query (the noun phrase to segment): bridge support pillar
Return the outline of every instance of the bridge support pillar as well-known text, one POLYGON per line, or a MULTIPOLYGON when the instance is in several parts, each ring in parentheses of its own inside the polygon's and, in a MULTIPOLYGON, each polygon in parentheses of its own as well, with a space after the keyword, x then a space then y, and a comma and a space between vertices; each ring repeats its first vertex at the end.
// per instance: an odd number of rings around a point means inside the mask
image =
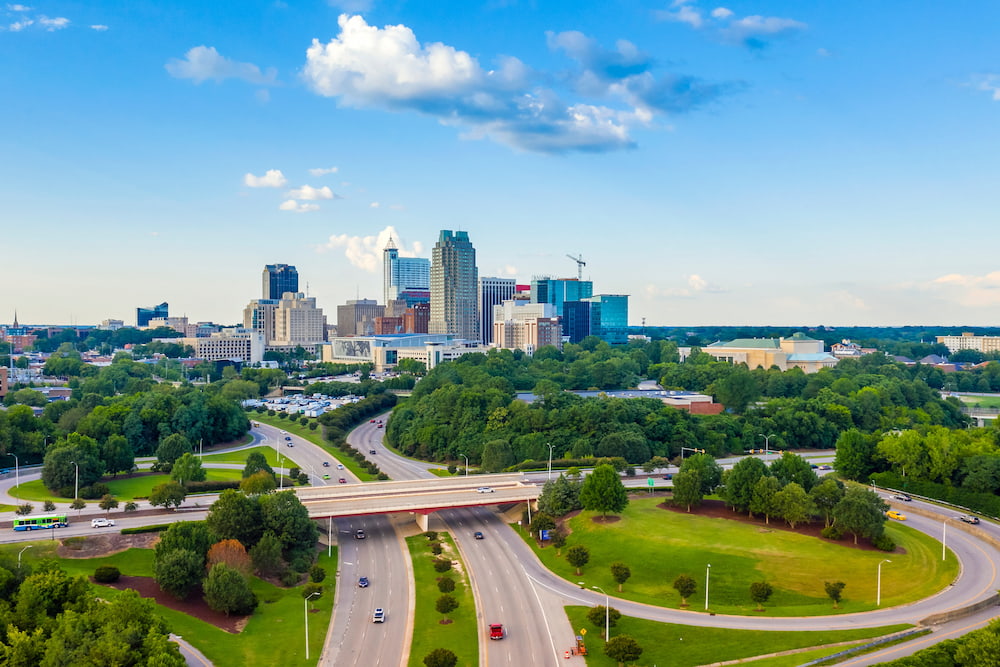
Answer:
POLYGON ((415 518, 418 525, 422 532, 427 532, 429 529, 429 514, 415 513, 415 518))

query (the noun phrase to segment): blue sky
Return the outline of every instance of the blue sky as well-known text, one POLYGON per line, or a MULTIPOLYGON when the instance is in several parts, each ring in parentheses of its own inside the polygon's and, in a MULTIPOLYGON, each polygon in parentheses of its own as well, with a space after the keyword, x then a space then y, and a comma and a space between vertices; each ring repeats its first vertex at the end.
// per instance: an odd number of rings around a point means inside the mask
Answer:
POLYGON ((1000 311, 1000 231, 996 205, 1000 100, 1000 4, 980 1, 945 7, 938 3, 615 1, 565 3, 509 0, 216 2, 121 0, 96 3, 40 2, 0 5, 0 225, 6 277, 0 286, 0 321, 39 323, 95 323, 107 317, 134 321, 134 307, 168 301, 173 315, 233 324, 258 291, 264 263, 291 263, 333 321, 337 305, 356 297, 381 299, 381 249, 390 233, 405 252, 427 258, 441 228, 468 230, 482 275, 574 277, 577 265, 565 255, 582 255, 597 293, 630 293, 632 324, 904 325, 997 325, 1000 311))

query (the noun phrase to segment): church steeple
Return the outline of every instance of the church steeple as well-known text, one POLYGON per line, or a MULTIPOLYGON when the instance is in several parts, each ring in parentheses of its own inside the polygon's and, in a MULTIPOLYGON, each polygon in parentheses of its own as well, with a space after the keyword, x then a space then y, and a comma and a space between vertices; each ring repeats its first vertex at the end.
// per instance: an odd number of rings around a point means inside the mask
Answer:
POLYGON ((14 319, 13 323, 12 328, 19 328, 19 326, 17 316, 17 312, 15 309, 14 319))

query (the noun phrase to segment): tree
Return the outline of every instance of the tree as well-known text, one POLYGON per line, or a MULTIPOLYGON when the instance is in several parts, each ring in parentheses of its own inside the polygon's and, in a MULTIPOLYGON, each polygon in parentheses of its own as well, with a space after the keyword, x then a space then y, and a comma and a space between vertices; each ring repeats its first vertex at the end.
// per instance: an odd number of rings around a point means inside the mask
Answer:
POLYGON ((763 611, 763 606, 773 593, 773 589, 771 585, 763 580, 759 582, 753 582, 750 586, 750 597, 757 605, 757 611, 763 611))
POLYGON ((206 470, 203 468, 201 459, 195 456, 191 453, 185 453, 175 461, 171 470, 171 478, 181 484, 189 482, 195 482, 204 481, 207 475, 206 470))
POLYGON ((253 547, 260 539, 263 532, 263 518, 259 503, 255 498, 251 498, 234 489, 227 489, 222 492, 219 497, 212 505, 206 518, 206 522, 211 531, 221 539, 236 539, 249 549, 253 547))
POLYGON ((622 562, 618 561, 612 563, 610 566, 612 576, 618 585, 618 591, 622 593, 622 585, 630 578, 631 574, 630 568, 622 562))
POLYGON ((66 438, 51 446, 44 456, 42 474, 42 481, 47 488, 56 492, 62 491, 68 496, 67 489, 71 490, 75 489, 77 480, 77 471, 79 475, 79 487, 89 486, 100 479, 105 469, 104 463, 100 460, 98 445, 94 439, 77 433, 69 433, 66 438))
POLYGON ((790 482, 774 495, 773 502, 775 513, 783 519, 794 529, 797 524, 808 520, 812 514, 814 508, 809 497, 800 485, 794 482, 790 482))
POLYGON ((216 611, 221 611, 227 615, 234 614, 243 615, 252 613, 259 603, 257 597, 251 589, 245 577, 238 571, 221 562, 212 566, 204 584, 205 600, 209 607, 216 611))
POLYGON ((571 565, 576 568, 576 575, 581 575, 581 568, 586 565, 589 561, 590 554, 588 549, 581 545, 573 545, 567 549, 566 558, 571 565))
POLYGON ((995 664, 997 657, 1000 653, 1000 622, 994 621, 987 627, 965 636, 955 652, 955 664, 965 666, 977 666, 995 664))
POLYGON ((155 548, 154 557, 164 555, 172 550, 185 549, 198 554, 202 567, 204 565, 208 550, 217 540, 204 522, 196 521, 180 521, 170 525, 168 529, 162 533, 160 539, 155 548))
POLYGON ((759 478, 769 475, 767 465, 761 460, 754 457, 747 457, 740 460, 728 471, 724 475, 724 494, 726 502, 736 510, 749 512, 753 495, 753 488, 759 478))
POLYGON ((80 511, 86 507, 86 502, 79 498, 75 498, 70 505, 71 509, 77 510, 79 515, 80 511))
POLYGON ((808 493, 819 481, 810 464, 803 458, 791 452, 785 451, 780 458, 770 464, 770 474, 777 478, 783 487, 792 482, 796 483, 808 493))
POLYGON ((716 460, 711 455, 703 453, 697 453, 686 458, 680 466, 680 472, 692 470, 697 470, 700 476, 702 496, 712 494, 721 483, 723 470, 716 460))
POLYGON ((876 442, 875 437, 863 433, 857 429, 853 428, 842 433, 836 441, 836 454, 834 466, 838 472, 846 478, 866 482, 875 468, 874 460, 876 451, 876 442))
POLYGON ((172 464, 185 453, 191 453, 193 450, 191 443, 185 436, 179 433, 173 433, 163 438, 160 442, 156 450, 157 460, 162 463, 168 463, 172 464))
POLYGON ((516 462, 515 455, 510 443, 505 440, 492 440, 484 445, 483 452, 481 458, 481 467, 486 472, 499 472, 516 462))
POLYGON ((124 506, 124 512, 129 513, 134 512, 138 510, 138 504, 133 501, 128 501, 124 506))
POLYGON ((621 617, 621 612, 615 608, 598 605, 589 609, 587 613, 587 618, 590 623, 599 628, 604 629, 606 625, 614 628, 621 617))
POLYGON ((774 498, 780 489, 780 484, 776 478, 769 476, 761 477, 755 484, 750 507, 751 512, 764 515, 766 524, 769 524, 770 517, 776 514, 776 508, 774 502, 774 498))
POLYGON ((852 533, 856 545, 859 536, 871 539, 877 538, 883 532, 886 519, 884 512, 890 507, 879 496, 867 488, 859 487, 852 487, 847 489, 844 496, 835 507, 833 513, 834 525, 838 525, 846 532, 852 533))
POLYGON ((839 604, 842 598, 842 592, 846 585, 844 582, 838 582, 824 582, 824 585, 827 596, 833 601, 833 608, 839 608, 839 604))
POLYGON ((15 513, 20 516, 25 516, 33 512, 33 505, 29 503, 24 503, 18 505, 15 513))
POLYGON ((426 655, 423 662, 426 667, 456 667, 458 660, 457 655, 450 650, 445 648, 436 648, 426 655))
POLYGON ((204 576, 204 557, 193 551, 181 548, 170 550, 162 554, 154 555, 153 568, 154 577, 161 589, 177 598, 182 600, 187 598, 193 588, 199 584, 204 576))
POLYGON ((566 533, 560 528, 556 527, 557 528, 550 532, 551 543, 557 550, 556 556, 561 556, 561 549, 565 546, 567 539, 566 533))
POLYGON ((825 526, 830 526, 834 508, 839 501, 843 498, 845 492, 843 483, 831 477, 826 477, 817 485, 813 487, 809 493, 810 498, 817 509, 824 516, 825 526))
POLYGON ((681 607, 688 607, 687 599, 693 595, 697 589, 697 585, 694 579, 690 576, 686 574, 682 574, 677 577, 673 583, 673 587, 678 593, 681 598, 681 607))
POLYGON ((217 563, 224 563, 245 576, 251 573, 253 566, 250 558, 245 548, 239 541, 232 539, 226 539, 216 543, 209 548, 206 558, 206 564, 210 568, 217 563))
POLYGON ((627 492, 619 476, 611 465, 599 465, 584 479, 579 498, 581 504, 584 509, 601 512, 605 518, 608 512, 621 512, 628 504, 628 497, 627 492))
POLYGON ((607 656, 616 661, 620 666, 627 662, 632 662, 639 659, 643 651, 634 638, 628 635, 619 635, 612 638, 606 643, 604 651, 607 656))
POLYGON ((440 592, 445 593, 453 593, 456 587, 455 580, 450 577, 445 577, 441 577, 438 581, 438 587, 440 592))
POLYGON ((446 617, 459 606, 458 600, 453 596, 449 594, 442 594, 437 600, 435 605, 436 611, 446 617))
POLYGON ((257 543, 250 549, 249 554, 256 570, 261 574, 267 576, 279 575, 285 568, 285 564, 282 558, 282 546, 280 541, 271 531, 264 533, 257 543))
POLYGON ((738 365, 726 377, 713 384, 714 391, 719 401, 728 409, 737 414, 743 414, 748 406, 760 396, 760 388, 753 374, 743 365, 738 365))
POLYGON ((693 469, 680 472, 673 477, 673 502, 678 506, 685 506, 690 513, 692 506, 699 506, 703 497, 701 479, 699 470, 693 469))
POLYGON ((118 434, 112 434, 107 437, 100 449, 101 457, 104 462, 105 472, 116 476, 120 472, 130 472, 135 464, 135 457, 134 452, 127 438, 118 434))
POLYGON ((149 501, 152 506, 162 506, 166 509, 176 508, 183 503, 187 493, 186 489, 181 485, 176 482, 168 482, 153 487, 149 497, 149 501))
POLYGON ((271 493, 275 490, 277 486, 274 475, 264 470, 260 470, 252 475, 243 479, 240 483, 240 491, 249 496, 258 496, 271 493))
POLYGON ((43 504, 43 510, 46 512, 51 512, 55 511, 55 503, 50 500, 46 500, 43 504))
POLYGON ((291 562, 298 554, 311 560, 318 540, 318 529, 315 523, 309 516, 308 511, 299 500, 294 491, 285 491, 259 497, 264 529, 272 531, 281 542, 286 556, 291 562))
POLYGON ((265 456, 259 452, 251 452, 246 459, 246 464, 242 474, 243 479, 248 478, 261 471, 266 471, 273 479, 275 475, 274 471, 268 463, 265 456))
POLYGON ((118 508, 120 502, 110 494, 105 494, 97 505, 108 514, 112 510, 118 508))
POLYGON ((581 508, 579 497, 582 484, 578 481, 569 479, 566 475, 561 474, 556 478, 546 482, 538 499, 539 509, 553 516, 562 516, 570 512, 581 508))

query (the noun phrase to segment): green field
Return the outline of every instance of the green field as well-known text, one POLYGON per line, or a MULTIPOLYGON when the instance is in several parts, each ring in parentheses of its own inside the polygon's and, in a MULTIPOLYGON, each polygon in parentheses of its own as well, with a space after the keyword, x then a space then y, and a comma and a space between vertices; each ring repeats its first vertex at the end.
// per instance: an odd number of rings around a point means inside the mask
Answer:
POLYGON ((876 570, 881 559, 893 559, 882 567, 882 607, 888 607, 923 599, 945 588, 958 574, 958 563, 951 551, 943 563, 940 558, 940 542, 897 522, 888 523, 885 531, 899 546, 896 553, 862 550, 782 530, 772 530, 727 519, 705 518, 692 514, 672 512, 655 507, 663 498, 633 497, 619 522, 595 525, 592 512, 584 512, 569 521, 571 533, 560 558, 553 547, 539 549, 529 540, 544 565, 571 582, 617 591, 608 566, 618 560, 631 568, 631 575, 618 597, 658 606, 680 608, 680 598, 671 585, 679 574, 689 574, 698 583, 697 591, 689 601, 692 610, 704 610, 704 586, 707 564, 711 564, 709 595, 710 611, 727 614, 758 614, 748 594, 750 583, 766 580, 775 590, 763 613, 772 616, 804 616, 859 612, 874 609, 876 570), (579 577, 565 559, 566 549, 577 543, 590 549, 590 559, 579 577), (834 610, 824 590, 824 581, 846 582, 840 610, 834 610))
MULTIPOLYGON (((109 486, 111 495, 123 502, 135 499, 148 497, 154 486, 170 481, 169 475, 161 474, 143 474, 132 477, 107 478, 100 480, 109 486)), ((10 495, 28 501, 43 502, 48 499, 58 503, 66 503, 72 500, 55 496, 45 487, 41 480, 35 480, 30 482, 22 483, 19 488, 10 490, 10 495)), ((241 480, 241 470, 206 469, 206 480, 241 480)), ((98 501, 94 500, 87 503, 95 503, 98 501)))
POLYGON ((1000 395, 982 396, 975 396, 963 395, 959 397, 962 402, 984 408, 1000 408, 1000 395))
MULTIPOLYGON (((273 446, 261 446, 234 451, 208 455, 206 455, 202 458, 203 464, 221 463, 243 465, 248 457, 251 453, 259 453, 264 455, 268 463, 273 468, 280 467, 289 467, 294 464, 284 452, 281 452, 281 464, 278 463, 278 456, 273 446)), ((288 452, 294 454, 294 451, 288 452)))
MULTIPOLYGON (((813 647, 886 635, 911 627, 903 625, 840 631, 803 632, 797 631, 763 631, 710 628, 661 623, 624 616, 611 629, 611 636, 631 635, 644 650, 637 664, 671 667, 691 667, 725 661, 743 659, 795 649, 813 647)), ((587 667, 616 667, 616 663, 604 655, 603 623, 598 627, 587 620, 588 607, 572 606, 565 609, 575 632, 586 628, 585 642, 588 650, 587 667)), ((805 652, 791 657, 770 658, 766 661, 749 663, 755 665, 800 665, 809 660, 805 652)), ((845 646, 816 651, 816 657, 836 653, 845 646)))
MULTIPOLYGON (((413 565, 416 596, 413 636, 408 664, 412 667, 422 667, 424 657, 435 648, 447 648, 455 653, 459 659, 457 664, 461 667, 475 667, 478 663, 478 635, 475 602, 464 568, 453 569, 444 575, 436 572, 433 567, 432 556, 427 538, 422 534, 406 539, 413 565), (442 595, 436 582, 443 576, 448 576, 455 580, 456 588, 452 595, 459 601, 459 607, 447 616, 453 622, 441 625, 442 615, 435 610, 436 601, 442 595)), ((448 533, 439 533, 439 539, 445 547, 445 553, 453 560, 460 560, 454 543, 448 533)))
MULTIPOLYGON (((331 559, 324 548, 317 561, 327 572, 323 595, 310 601, 309 624, 310 661, 305 661, 305 603, 301 595, 301 587, 286 589, 277 587, 256 578, 251 578, 251 586, 260 599, 260 604, 243 631, 238 634, 231 634, 187 615, 164 607, 157 607, 173 633, 180 635, 208 657, 216 667, 270 667, 274 665, 315 665, 322 650, 332 612, 337 566, 337 551, 335 547, 331 559)), ((149 549, 132 549, 109 557, 90 559, 59 559, 60 566, 70 574, 90 576, 99 565, 115 565, 126 575, 151 577, 153 551, 149 549)), ((33 564, 44 558, 54 558, 56 542, 33 542, 34 547, 23 554, 23 562, 33 564)), ((95 594, 106 599, 118 594, 117 590, 92 584, 95 594)), ((16 555, 19 545, 8 545, 0 548, 16 555)))
POLYGON ((302 426, 297 420, 281 419, 276 416, 270 417, 266 413, 262 414, 252 412, 247 415, 252 420, 259 421, 283 430, 308 440, 319 446, 328 452, 332 458, 342 464, 363 482, 376 480, 375 476, 362 469, 356 460, 332 446, 322 438, 322 427, 312 431, 306 426, 302 426))

